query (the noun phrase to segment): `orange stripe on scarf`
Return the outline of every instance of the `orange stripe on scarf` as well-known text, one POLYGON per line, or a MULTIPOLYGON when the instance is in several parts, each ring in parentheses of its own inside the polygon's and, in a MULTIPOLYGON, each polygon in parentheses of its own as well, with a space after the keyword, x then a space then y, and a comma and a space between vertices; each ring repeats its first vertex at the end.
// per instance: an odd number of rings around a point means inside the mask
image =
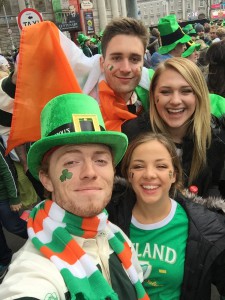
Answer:
MULTIPOLYGON (((29 218, 27 224, 27 228, 33 228, 34 232, 37 233, 43 230, 43 222, 36 222, 34 227, 33 223, 33 219, 31 218, 29 218)), ((45 210, 41 209, 38 211, 35 217, 36 218, 38 219, 36 220, 42 220, 43 218, 43 213, 45 216, 46 212, 48 215, 51 208, 52 204, 50 201, 46 201, 45 210)))
POLYGON ((126 269, 130 269, 129 268, 132 264, 132 253, 129 246, 127 242, 124 242, 124 249, 120 254, 119 252, 118 256, 123 263, 123 264, 126 269))
POLYGON ((96 232, 98 231, 98 227, 100 222, 99 218, 95 217, 96 218, 91 217, 93 218, 84 218, 82 224, 81 229, 85 228, 83 238, 92 238, 96 236, 96 232))
POLYGON ((40 136, 40 113, 46 103, 56 96, 61 94, 74 92, 81 93, 82 91, 78 83, 66 57, 60 45, 59 29, 51 22, 46 21, 30 26, 24 27, 21 35, 17 82, 11 130, 8 142, 7 153, 16 146, 27 142, 39 140, 40 136))
POLYGON ((102 80, 99 84, 99 92, 100 106, 105 125, 107 130, 117 131, 121 132, 121 125, 127 120, 133 119, 137 117, 136 115, 129 112, 127 106, 125 102, 125 100, 120 97, 116 96, 112 89, 110 88, 104 80, 102 80))
MULTIPOLYGON (((65 261, 71 265, 75 264, 85 253, 81 247, 77 247, 77 243, 73 240, 72 240, 68 242, 64 249, 61 253, 57 253, 57 257, 61 258, 60 259, 65 261), (74 250, 74 249, 76 249, 76 256, 74 250)), ((50 248, 46 246, 42 246, 40 249, 40 250, 46 257, 51 258, 51 256, 55 256, 56 254, 56 252, 51 250, 50 248)))

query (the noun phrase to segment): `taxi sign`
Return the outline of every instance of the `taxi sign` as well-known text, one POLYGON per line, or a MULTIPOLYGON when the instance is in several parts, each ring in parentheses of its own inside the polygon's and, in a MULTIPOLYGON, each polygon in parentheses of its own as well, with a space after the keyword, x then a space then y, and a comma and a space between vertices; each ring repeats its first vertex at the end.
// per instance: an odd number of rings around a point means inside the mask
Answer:
POLYGON ((32 25, 43 21, 42 15, 36 10, 31 8, 26 8, 19 13, 18 18, 18 25, 21 30, 22 30, 23 27, 32 25))

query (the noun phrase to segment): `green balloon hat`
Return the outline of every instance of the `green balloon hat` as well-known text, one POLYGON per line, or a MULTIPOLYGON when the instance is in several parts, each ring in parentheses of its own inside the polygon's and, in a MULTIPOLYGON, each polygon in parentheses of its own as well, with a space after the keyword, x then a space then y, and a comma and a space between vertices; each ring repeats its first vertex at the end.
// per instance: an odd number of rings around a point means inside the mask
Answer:
POLYGON ((71 93, 57 96, 47 103, 43 109, 41 115, 41 138, 32 145, 28 154, 28 166, 31 173, 36 179, 39 179, 39 171, 41 163, 45 154, 54 147, 61 146, 68 144, 103 144, 109 146, 112 150, 115 166, 119 163, 125 153, 128 143, 126 135, 122 133, 114 131, 107 131, 103 120, 99 106, 96 100, 86 94, 71 93))
POLYGON ((178 23, 175 15, 168 15, 168 16, 161 18, 160 19, 158 25, 158 31, 159 29, 162 45, 157 51, 161 54, 166 54, 173 50, 179 43, 183 44, 186 43, 191 40, 191 37, 184 33, 178 23))

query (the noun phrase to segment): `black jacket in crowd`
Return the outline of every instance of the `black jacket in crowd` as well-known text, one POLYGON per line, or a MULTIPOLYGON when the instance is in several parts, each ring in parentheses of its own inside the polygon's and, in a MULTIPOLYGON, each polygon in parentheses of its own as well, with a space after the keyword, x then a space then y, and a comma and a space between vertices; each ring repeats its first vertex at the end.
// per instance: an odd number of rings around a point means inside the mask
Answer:
MULTIPOLYGON (((192 184, 198 187, 198 195, 203 197, 214 196, 221 196, 225 199, 225 181, 221 181, 221 175, 224 168, 225 156, 225 115, 223 118, 219 119, 214 116, 212 116, 211 126, 212 130, 212 141, 210 146, 207 152, 207 162, 206 166, 202 170, 192 184)), ((137 136, 142 133, 148 132, 152 131, 149 117, 149 113, 146 112, 134 119, 126 121, 122 126, 122 132, 126 134, 130 142, 137 136)), ((182 149, 182 157, 181 161, 184 177, 184 186, 188 189, 188 181, 190 170, 193 152, 194 142, 192 136, 187 136, 183 138, 182 149)))
MULTIPOLYGON (((185 258, 184 271, 184 275, 181 292, 180 300, 211 300, 211 284, 215 285, 221 295, 225 296, 225 216, 209 210, 201 205, 195 203, 190 200, 185 198, 181 194, 175 199, 183 208, 186 212, 189 222, 188 235, 185 258)), ((114 189, 111 201, 106 208, 109 214, 109 220, 118 226, 129 236, 132 212, 136 199, 134 192, 125 183, 118 182, 114 185, 114 189)))

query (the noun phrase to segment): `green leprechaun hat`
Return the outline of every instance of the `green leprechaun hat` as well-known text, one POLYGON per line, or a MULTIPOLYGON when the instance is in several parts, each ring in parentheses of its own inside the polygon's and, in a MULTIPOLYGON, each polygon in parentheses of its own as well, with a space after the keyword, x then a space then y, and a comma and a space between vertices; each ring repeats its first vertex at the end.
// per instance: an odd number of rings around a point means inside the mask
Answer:
POLYGON ((104 122, 97 101, 88 95, 75 93, 68 94, 64 94, 56 97, 46 104, 41 113, 41 139, 35 142, 31 147, 28 154, 28 166, 31 173, 36 179, 39 179, 39 169, 44 156, 49 150, 57 146, 62 146, 68 144, 103 144, 108 146, 112 149, 115 166, 119 163, 125 153, 128 143, 126 135, 122 133, 114 131, 106 131, 104 122))
POLYGON ((198 51, 200 50, 201 45, 192 41, 190 41, 186 43, 186 49, 182 54, 181 56, 185 58, 191 55, 195 50, 198 51))
POLYGON ((186 26, 182 28, 182 29, 185 34, 189 34, 187 33, 193 29, 193 25, 191 24, 187 24, 186 26))
POLYGON ((161 54, 166 54, 173 50, 179 43, 183 44, 186 43, 191 40, 191 37, 185 34, 182 30, 178 23, 175 15, 168 15, 168 16, 161 18, 160 19, 158 25, 158 31, 159 29, 162 45, 157 51, 161 54))
POLYGON ((97 44, 97 39, 93 37, 90 39, 90 41, 91 43, 96 44, 97 44))
POLYGON ((87 36, 83 34, 79 34, 77 39, 78 43, 82 46, 83 45, 85 41, 89 40, 91 39, 87 36))

